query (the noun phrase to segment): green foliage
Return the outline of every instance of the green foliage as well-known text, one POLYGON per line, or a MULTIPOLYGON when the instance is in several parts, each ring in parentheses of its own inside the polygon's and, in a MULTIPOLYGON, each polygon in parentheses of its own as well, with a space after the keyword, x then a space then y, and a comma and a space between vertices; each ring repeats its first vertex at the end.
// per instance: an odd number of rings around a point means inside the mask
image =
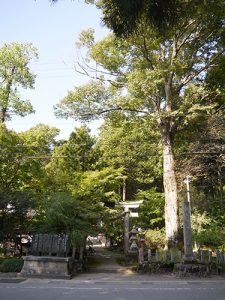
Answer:
POLYGON ((166 243, 166 239, 165 232, 163 230, 159 230, 158 229, 154 230, 147 230, 145 234, 145 239, 147 247, 151 249, 157 249, 164 248, 164 247, 166 243))
POLYGON ((14 272, 19 273, 21 270, 23 266, 23 259, 21 258, 4 258, 0 260, 0 272, 8 273, 9 272, 14 272))
POLYGON ((4 238, 9 237, 17 239, 17 235, 24 234, 28 233, 32 228, 32 223, 34 215, 34 209, 36 206, 36 202, 32 195, 32 193, 28 191, 18 192, 4 193, 0 192, 0 207, 1 211, 0 216, 0 240, 4 240, 4 238))
MULTIPOLYGON (((102 154, 102 159, 103 163, 114 166, 115 168, 120 167, 124 167, 124 175, 126 176, 128 192, 129 194, 129 186, 139 186, 153 184, 159 180, 162 176, 161 148, 158 133, 151 128, 152 124, 146 120, 141 121, 137 119, 130 120, 123 113, 118 113, 110 116, 101 128, 101 130, 98 142, 100 150, 102 154)), ((135 190, 131 192, 133 193, 137 192, 135 190)), ((132 194, 128 197, 133 197, 132 194)))
POLYGON ((190 1, 179 1, 175 0, 161 1, 154 1, 132 0, 127 1, 127 0, 101 0, 97 2, 97 6, 101 8, 103 13, 103 22, 111 29, 112 29, 117 36, 121 37, 129 35, 136 30, 137 26, 141 18, 144 18, 146 23, 158 28, 160 31, 165 32, 171 27, 178 22, 181 16, 184 12, 184 9, 190 1))
POLYGON ((89 135, 90 131, 86 126, 82 126, 71 133, 69 140, 62 143, 55 147, 52 155, 56 158, 50 161, 46 168, 50 185, 48 189, 50 197, 46 204, 46 218, 42 223, 44 226, 41 231, 46 230, 70 233, 72 243, 77 246, 83 244, 87 235, 93 234, 97 232, 98 224, 102 221, 109 220, 115 212, 114 206, 120 199, 118 192, 123 176, 122 173, 122 168, 104 167, 97 162, 100 155, 99 148, 95 146, 96 140, 89 135))
MULTIPOLYGON (((127 118, 125 114, 121 113, 114 114, 107 118, 106 122, 102 125, 98 141, 98 146, 102 154, 100 165, 113 166, 114 168, 118 168, 122 167, 123 169, 122 173, 126 184, 126 199, 134 199, 138 189, 145 190, 157 184, 158 186, 162 185, 162 172, 161 151, 161 147, 157 131, 151 129, 151 123, 145 120, 141 121, 135 118, 131 119, 127 118)), ((121 177, 120 188, 120 193, 122 198, 122 179, 121 177)), ((148 228, 148 225, 144 226, 148 228)))
POLYGON ((34 58, 37 58, 37 50, 30 44, 15 43, 15 42, 10 44, 5 44, 0 50, 0 77, 1 81, 0 86, 0 122, 4 122, 11 119, 12 114, 16 114, 22 116, 24 116, 33 112, 34 112, 33 108, 28 100, 21 100, 17 87, 20 86, 25 89, 29 88, 33 88, 35 77, 31 72, 28 66, 29 62, 34 58))
POLYGON ((40 189, 40 181, 44 179, 44 165, 46 164, 46 160, 36 159, 50 154, 52 145, 55 137, 58 133, 58 130, 45 125, 38 125, 25 132, 17 134, 17 133, 6 129, 6 128, 2 123, 0 126, 0 147, 1 151, 0 164, 1 171, 0 186, 0 191, 10 192, 9 191, 21 190, 25 188, 29 189, 30 187, 40 189))
POLYGON ((207 227, 195 236, 195 240, 199 243, 200 246, 205 247, 211 248, 212 250, 219 249, 224 250, 225 246, 225 228, 222 228, 215 225, 212 225, 207 227))
POLYGON ((78 42, 76 44, 78 48, 85 47, 85 46, 90 47, 94 44, 94 29, 90 28, 89 29, 83 30, 79 35, 78 42))
POLYGON ((206 211, 205 211, 202 213, 201 213, 196 209, 194 209, 191 215, 191 224, 193 232, 200 233, 204 230, 205 226, 208 225, 213 222, 211 218, 207 215, 206 211))
MULTIPOLYGON (((99 65, 104 66, 104 68, 113 72, 121 73, 121 77, 123 78, 122 74, 123 72, 128 66, 127 57, 128 59, 128 52, 130 49, 130 45, 124 40, 118 40, 112 33, 101 40, 93 44, 89 52, 90 58, 96 61, 99 65)), ((118 80, 118 85, 120 81, 121 80, 118 80)))
POLYGON ((0 182, 0 190, 3 191, 10 190, 16 187, 17 187, 18 183, 20 180, 21 174, 18 172, 20 164, 20 159, 23 154, 22 153, 22 149, 16 146, 21 143, 21 139, 19 137, 15 132, 7 130, 5 126, 2 124, 0 124, 0 147, 1 151, 0 162, 1 175, 0 182), (18 175, 17 180, 15 180, 15 177, 17 173, 18 175))
MULTIPOLYGON (((200 210, 205 209, 211 214, 211 211, 215 210, 213 218, 221 217, 223 214, 220 213, 219 205, 223 205, 225 196, 224 195, 223 186, 225 185, 224 166, 225 158, 223 154, 223 148, 225 144, 225 134, 224 136, 225 121, 223 113, 218 112, 205 119, 201 118, 184 130, 181 131, 178 136, 178 144, 176 141, 177 165, 177 173, 180 177, 181 185, 184 177, 188 175, 191 176, 191 191, 192 205, 200 210)), ((182 200, 186 197, 184 184, 182 200)))
POLYGON ((67 96, 62 102, 54 106, 56 117, 71 118, 77 119, 78 113, 82 120, 86 121, 87 120, 96 118, 95 115, 99 115, 105 111, 105 109, 101 106, 103 100, 105 104, 106 112, 109 104, 112 93, 108 90, 105 87, 101 82, 96 82, 92 81, 80 87, 76 87, 73 91, 69 91, 67 96), (89 110, 91 107, 91 113, 89 110))
POLYGON ((54 139, 58 132, 55 128, 51 128, 45 125, 39 125, 23 133, 17 133, 6 129, 3 123, 0 126, 0 148, 1 152, 0 161, 0 168, 1 172, 0 181, 0 237, 2 242, 8 238, 12 240, 17 244, 21 244, 21 239, 20 235, 28 233, 32 231, 37 218, 41 215, 40 212, 43 208, 42 201, 46 192, 47 182, 47 175, 45 171, 46 160, 41 160, 39 156, 44 157, 51 155, 51 148, 54 143, 54 139))
POLYGON ((118 247, 123 247, 124 235, 124 221, 122 215, 123 211, 122 208, 118 208, 113 210, 111 209, 106 211, 102 218, 103 222, 103 226, 101 227, 101 231, 105 233, 106 237, 106 238, 110 240, 111 245, 116 243, 118 247))
POLYGON ((119 202, 120 198, 117 192, 121 183, 123 177, 122 174, 122 168, 115 169, 112 167, 106 167, 101 170, 89 171, 85 172, 81 177, 79 187, 73 190, 72 193, 77 193, 84 197, 92 199, 95 201, 99 201, 103 203, 107 203, 111 202, 114 203, 119 202))
POLYGON ((139 226, 145 229, 147 228, 152 229, 157 228, 161 229, 165 227, 164 214, 164 197, 163 193, 156 192, 155 188, 150 190, 142 191, 138 191, 135 198, 137 200, 144 200, 139 209, 139 217, 137 221, 139 226))
POLYGON ((205 105, 201 98, 206 96, 202 88, 204 80, 202 73, 203 71, 207 73, 217 60, 219 65, 224 46, 221 37, 223 31, 222 22, 223 18, 222 1, 218 1, 217 5, 199 3, 196 10, 188 4, 188 13, 180 19, 179 25, 175 27, 172 34, 161 36, 149 25, 145 19, 138 22, 136 30, 130 38, 121 41, 110 35, 99 42, 88 44, 88 59, 92 59, 108 72, 99 72, 97 78, 111 82, 114 89, 114 94, 110 94, 108 87, 103 88, 100 82, 95 84, 92 82, 69 93, 67 97, 57 106, 57 115, 66 117, 70 116, 81 119, 94 117, 112 110, 125 110, 144 114, 155 112, 161 120, 172 116, 173 121, 182 123, 186 117, 203 109, 205 105), (166 85, 171 81, 170 87, 173 96, 169 101, 166 85), (126 86, 126 94, 122 93, 119 95, 120 90, 115 94, 115 89, 120 89, 126 86), (212 9, 209 14, 208 7, 212 9), (192 37, 193 32, 197 33, 192 37))
POLYGON ((90 129, 85 126, 79 127, 81 128, 76 128, 75 131, 70 134, 69 140, 62 145, 55 148, 53 155, 58 155, 67 156, 64 158, 60 158, 53 162, 62 170, 66 170, 66 172, 77 171, 86 171, 93 168, 97 158, 97 154, 94 148, 95 144, 95 138, 90 135, 90 129))
POLYGON ((98 220, 102 210, 102 206, 91 199, 83 199, 78 196, 80 195, 72 195, 64 193, 57 193, 56 195, 52 196, 48 203, 48 206, 46 212, 46 218, 43 230, 46 230, 60 233, 64 232, 70 234, 72 244, 77 246, 83 244, 87 236, 96 233, 96 228, 98 220))
POLYGON ((207 75, 206 82, 208 86, 209 89, 213 90, 217 89, 222 93, 221 97, 222 95, 224 98, 225 88, 225 80, 223 75, 225 70, 225 57, 224 54, 221 58, 220 56, 220 63, 212 68, 208 73, 207 75))
POLYGON ((30 147, 34 154, 44 155, 51 154, 52 150, 52 148, 56 143, 55 139, 58 134, 59 134, 59 130, 57 128, 53 127, 49 127, 48 125, 43 124, 39 124, 35 126, 24 132, 20 133, 20 136, 23 140, 26 147, 30 147))
POLYGON ((224 214, 222 213, 223 209, 222 207, 222 211, 217 212, 219 219, 213 218, 211 214, 205 212, 201 213, 199 211, 195 210, 192 214, 191 221, 192 219, 193 239, 196 243, 197 242, 200 247, 206 247, 210 248, 214 250, 219 248, 223 249, 223 248, 225 244, 225 233, 224 222, 221 222, 220 217, 224 218, 224 214))
POLYGON ((224 215, 225 207, 225 203, 220 201, 222 200, 221 199, 217 201, 211 205, 207 208, 207 212, 209 216, 218 226, 222 228, 225 227, 225 213, 224 215))
POLYGON ((85 171, 94 169, 99 154, 95 146, 95 138, 89 135, 90 131, 86 126, 79 127, 81 128, 76 128, 74 132, 72 132, 68 140, 60 142, 57 146, 55 146, 52 152, 52 159, 48 161, 48 163, 45 169, 47 174, 48 182, 48 190, 49 194, 56 193, 59 191, 64 191, 66 192, 75 190, 79 186, 81 179, 82 175, 85 171))

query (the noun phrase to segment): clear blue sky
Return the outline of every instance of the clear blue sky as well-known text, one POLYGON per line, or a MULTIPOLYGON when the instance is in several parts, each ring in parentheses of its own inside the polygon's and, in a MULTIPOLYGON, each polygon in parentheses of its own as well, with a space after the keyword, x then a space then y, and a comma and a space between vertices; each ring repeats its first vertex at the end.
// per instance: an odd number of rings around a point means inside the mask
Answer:
MULTIPOLYGON (((36 113, 22 118, 14 116, 11 122, 7 122, 7 127, 16 131, 24 131, 40 123, 48 124, 49 125, 61 129, 60 138, 67 138, 74 128, 78 123, 71 119, 66 120, 62 119, 57 119, 54 117, 53 106, 57 103, 75 86, 85 83, 89 79, 78 74, 74 70, 74 64, 77 59, 75 45, 79 34, 83 29, 94 28, 96 32, 96 38, 99 39, 107 34, 107 29, 101 26, 101 12, 92 5, 85 4, 83 0, 59 0, 57 4, 52 5, 49 0, 0 0, 0 9, 1 13, 0 24, 1 31, 0 48, 4 43, 17 42, 31 42, 38 50, 39 56, 39 60, 31 64, 32 71, 37 75, 34 90, 24 90, 21 94, 23 99, 30 99, 36 113)), ((90 123, 94 133, 96 133, 96 123, 90 123)))

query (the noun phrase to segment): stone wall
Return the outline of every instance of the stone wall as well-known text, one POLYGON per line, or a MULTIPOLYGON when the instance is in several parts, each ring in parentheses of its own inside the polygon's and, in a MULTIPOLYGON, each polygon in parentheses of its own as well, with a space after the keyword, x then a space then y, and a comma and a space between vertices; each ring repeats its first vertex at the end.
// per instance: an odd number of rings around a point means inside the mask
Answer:
POLYGON ((57 278, 70 279, 71 277, 73 264, 73 260, 71 258, 61 257, 53 257, 47 256, 49 257, 39 256, 25 256, 24 258, 23 256, 24 263, 23 268, 21 272, 21 275, 27 277, 46 277, 57 278))

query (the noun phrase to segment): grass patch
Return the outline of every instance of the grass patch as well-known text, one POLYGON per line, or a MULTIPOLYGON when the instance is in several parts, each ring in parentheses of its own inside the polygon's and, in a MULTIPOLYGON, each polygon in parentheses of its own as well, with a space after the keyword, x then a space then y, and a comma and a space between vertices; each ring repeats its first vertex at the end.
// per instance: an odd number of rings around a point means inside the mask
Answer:
POLYGON ((20 272, 23 266, 23 259, 21 258, 0 258, 0 272, 8 273, 9 272, 16 272, 16 273, 20 272))
POLYGON ((125 257, 120 257, 116 258, 117 263, 122 266, 126 266, 127 265, 127 261, 125 257))
POLYGON ((96 258, 97 257, 89 256, 86 263, 85 264, 86 269, 92 269, 98 266, 100 263, 96 258))
POLYGON ((125 256, 121 256, 121 257, 116 258, 117 263, 122 266, 124 267, 128 267, 133 270, 136 270, 138 265, 139 264, 135 261, 131 260, 125 256))

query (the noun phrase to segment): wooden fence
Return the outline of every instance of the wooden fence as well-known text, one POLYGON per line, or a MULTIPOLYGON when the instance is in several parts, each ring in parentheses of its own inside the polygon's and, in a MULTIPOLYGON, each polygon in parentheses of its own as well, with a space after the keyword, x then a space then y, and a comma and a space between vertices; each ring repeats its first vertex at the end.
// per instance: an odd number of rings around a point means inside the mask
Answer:
POLYGON ((50 256, 67 257, 69 256, 70 248, 68 235, 64 234, 36 234, 32 236, 31 249, 31 254, 35 256, 50 256))

